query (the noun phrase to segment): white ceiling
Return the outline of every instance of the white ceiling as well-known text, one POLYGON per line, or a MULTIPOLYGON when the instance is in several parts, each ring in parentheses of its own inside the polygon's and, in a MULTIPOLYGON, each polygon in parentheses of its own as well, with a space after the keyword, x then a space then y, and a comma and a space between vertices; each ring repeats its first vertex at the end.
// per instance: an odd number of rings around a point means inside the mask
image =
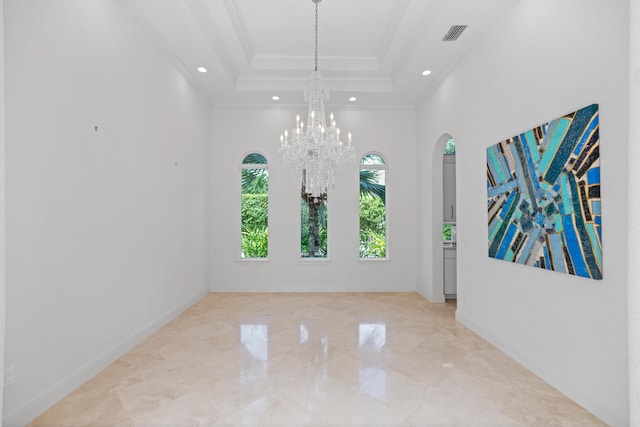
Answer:
MULTIPOLYGON (((135 18, 178 68, 213 105, 276 104, 271 98, 274 94, 280 97, 278 104, 302 104, 302 86, 314 68, 314 34, 315 6, 312 0, 118 0, 122 7, 135 18), (201 65, 209 71, 203 74, 195 70, 201 65)), ((417 105, 453 70, 459 61, 472 50, 474 44, 517 0, 324 0, 319 3, 319 69, 330 84, 332 105, 347 105, 349 97, 356 96, 356 105, 417 105), (446 42, 441 40, 452 25, 469 25, 458 40, 446 42), (425 68, 433 71, 427 78, 420 74, 425 68)))

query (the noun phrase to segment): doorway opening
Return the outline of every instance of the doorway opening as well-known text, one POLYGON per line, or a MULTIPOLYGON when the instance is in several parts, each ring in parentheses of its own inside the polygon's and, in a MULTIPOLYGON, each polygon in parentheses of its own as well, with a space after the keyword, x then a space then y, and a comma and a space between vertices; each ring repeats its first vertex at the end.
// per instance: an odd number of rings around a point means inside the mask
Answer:
POLYGON ((456 224, 456 153, 455 140, 451 137, 447 142, 443 151, 443 182, 442 239, 443 261, 443 286, 445 299, 455 299, 457 294, 457 280, 456 267, 457 261, 456 224))
POLYGON ((452 299, 456 297, 457 291, 455 287, 457 266, 456 265, 456 226, 455 161, 456 141, 450 133, 444 133, 438 139, 433 149, 432 162, 432 181, 431 248, 432 264, 431 277, 430 302, 443 302, 447 299, 452 299), (445 292, 445 279, 450 284, 445 292))

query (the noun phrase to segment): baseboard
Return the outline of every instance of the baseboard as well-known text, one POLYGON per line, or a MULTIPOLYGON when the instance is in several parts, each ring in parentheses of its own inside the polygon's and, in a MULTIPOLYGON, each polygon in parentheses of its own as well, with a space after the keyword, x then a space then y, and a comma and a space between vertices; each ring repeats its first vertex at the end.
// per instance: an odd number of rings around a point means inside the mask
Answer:
POLYGON ((342 284, 310 285, 296 285, 292 286, 280 285, 260 284, 260 286, 251 286, 231 284, 219 284, 210 288, 210 292, 215 293, 281 293, 279 292, 303 293, 307 292, 311 293, 336 292, 336 293, 343 292, 417 292, 414 284, 403 286, 384 285, 380 286, 367 286, 355 285, 351 286, 342 284))
POLYGON ((17 427, 24 426, 98 373, 159 329, 205 296, 209 292, 202 292, 166 312, 130 335, 59 382, 33 399, 27 402, 12 413, 7 415, 3 420, 2 425, 6 427, 17 427))
POLYGON ((444 295, 434 298, 433 295, 430 295, 420 289, 419 289, 415 291, 424 298, 431 303, 445 303, 446 299, 445 301, 444 295))
POLYGON ((591 396, 585 393, 577 386, 560 374, 541 365, 536 361, 529 357, 527 353, 515 347, 506 340, 493 334, 489 329, 478 323, 458 309, 455 316, 456 320, 460 322, 522 365, 578 404, 609 425, 613 427, 621 427, 629 425, 629 420, 625 419, 625 415, 618 414, 591 396))

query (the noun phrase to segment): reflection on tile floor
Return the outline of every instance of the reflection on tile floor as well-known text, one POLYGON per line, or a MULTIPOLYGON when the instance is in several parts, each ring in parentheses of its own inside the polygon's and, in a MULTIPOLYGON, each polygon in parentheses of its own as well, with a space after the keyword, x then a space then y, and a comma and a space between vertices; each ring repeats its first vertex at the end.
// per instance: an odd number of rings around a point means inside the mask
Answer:
POLYGON ((415 293, 329 293, 325 294, 210 294, 36 419, 30 426, 418 426, 583 426, 604 425, 599 420, 454 320, 455 303, 431 304, 415 293))

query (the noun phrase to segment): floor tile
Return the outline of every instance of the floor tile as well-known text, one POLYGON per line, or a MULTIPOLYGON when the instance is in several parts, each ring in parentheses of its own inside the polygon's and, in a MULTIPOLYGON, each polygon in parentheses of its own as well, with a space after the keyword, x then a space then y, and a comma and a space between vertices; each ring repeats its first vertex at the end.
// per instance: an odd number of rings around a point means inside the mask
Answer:
POLYGON ((455 302, 433 305, 415 293, 288 293, 244 294, 222 293, 208 295, 36 419, 29 426, 179 426, 272 426, 276 427, 355 426, 514 426, 548 425, 567 426, 604 426, 599 420, 455 320, 455 302))

